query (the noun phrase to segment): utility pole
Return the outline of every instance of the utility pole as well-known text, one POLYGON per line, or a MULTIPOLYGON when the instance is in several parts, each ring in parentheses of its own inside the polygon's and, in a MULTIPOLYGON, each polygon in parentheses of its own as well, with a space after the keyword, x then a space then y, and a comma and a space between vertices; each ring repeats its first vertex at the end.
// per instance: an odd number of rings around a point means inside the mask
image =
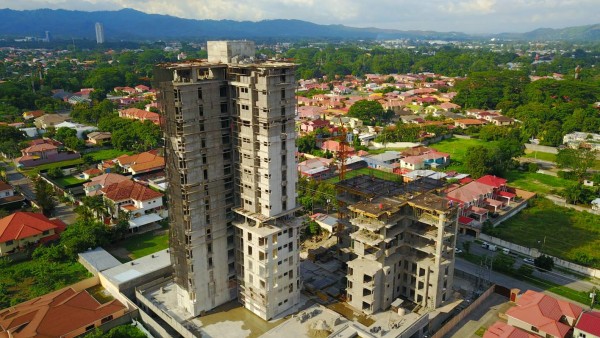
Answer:
POLYGON ((590 306, 590 310, 592 310, 594 306, 595 302, 596 292, 596 287, 593 287, 592 291, 589 296, 590 296, 591 300, 590 306))

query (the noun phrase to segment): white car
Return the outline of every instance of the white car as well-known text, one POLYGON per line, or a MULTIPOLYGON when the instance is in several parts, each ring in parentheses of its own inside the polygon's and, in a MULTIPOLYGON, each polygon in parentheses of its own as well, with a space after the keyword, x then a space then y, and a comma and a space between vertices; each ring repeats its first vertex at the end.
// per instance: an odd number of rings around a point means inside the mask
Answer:
POLYGON ((530 264, 534 264, 534 259, 532 258, 525 258, 522 260, 526 263, 530 264))
POLYGON ((460 254, 464 251, 462 250, 457 248, 455 251, 455 254, 460 254))

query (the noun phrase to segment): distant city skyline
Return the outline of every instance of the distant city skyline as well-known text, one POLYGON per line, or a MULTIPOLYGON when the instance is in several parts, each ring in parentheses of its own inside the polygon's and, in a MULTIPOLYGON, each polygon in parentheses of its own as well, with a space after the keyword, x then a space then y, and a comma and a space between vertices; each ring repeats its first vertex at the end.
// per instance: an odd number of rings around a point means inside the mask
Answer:
POLYGON ((77 1, 69 0, 34 0, 18 1, 0 0, 0 8, 9 8, 19 10, 45 8, 92 11, 130 8, 151 14, 162 14, 191 19, 227 19, 241 21, 256 21, 272 19, 297 19, 322 24, 341 24, 354 27, 372 27, 403 30, 432 30, 441 32, 456 31, 472 34, 483 33, 525 32, 540 28, 560 28, 600 23, 600 13, 597 9, 598 0, 464 0, 454 1, 432 0, 428 1, 406 0, 378 0, 376 7, 367 1, 353 0, 279 0, 264 0, 256 2, 235 2, 231 0, 198 1, 192 0, 176 0, 170 1, 150 0, 142 2, 134 0, 77 1))

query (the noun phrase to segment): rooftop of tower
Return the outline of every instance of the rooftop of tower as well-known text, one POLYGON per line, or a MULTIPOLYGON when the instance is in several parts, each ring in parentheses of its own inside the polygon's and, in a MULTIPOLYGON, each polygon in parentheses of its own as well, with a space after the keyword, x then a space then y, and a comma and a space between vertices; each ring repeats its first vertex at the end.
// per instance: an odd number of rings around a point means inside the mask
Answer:
POLYGON ((253 59, 246 62, 237 63, 210 62, 206 59, 192 59, 194 60, 189 60, 174 62, 163 63, 156 65, 161 68, 172 69, 183 69, 197 67, 239 67, 243 68, 248 67, 248 68, 255 67, 263 67, 267 68, 272 67, 293 67, 298 65, 287 59, 275 60, 270 59, 266 60, 253 59))

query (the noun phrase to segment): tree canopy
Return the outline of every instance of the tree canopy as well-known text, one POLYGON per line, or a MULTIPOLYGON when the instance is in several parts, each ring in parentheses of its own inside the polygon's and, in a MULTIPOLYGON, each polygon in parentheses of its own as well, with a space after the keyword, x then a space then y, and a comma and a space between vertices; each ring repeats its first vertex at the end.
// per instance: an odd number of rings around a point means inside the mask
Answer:
POLYGON ((376 101, 363 100, 359 100, 353 104, 350 108, 348 112, 348 116, 357 118, 361 120, 368 125, 375 125, 384 122, 388 120, 393 116, 393 112, 386 111, 380 103, 376 101))

